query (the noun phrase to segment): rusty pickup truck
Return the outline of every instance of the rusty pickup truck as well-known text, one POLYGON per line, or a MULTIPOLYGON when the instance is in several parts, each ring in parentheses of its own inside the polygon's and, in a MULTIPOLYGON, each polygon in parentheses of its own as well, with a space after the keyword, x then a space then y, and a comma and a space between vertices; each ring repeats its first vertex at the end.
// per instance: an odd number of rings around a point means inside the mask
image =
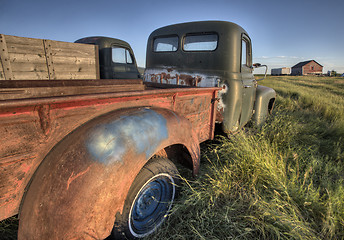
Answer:
POLYGON ((19 214, 18 239, 104 239, 110 236, 117 238, 139 238, 149 235, 163 222, 175 197, 179 174, 173 161, 177 161, 197 174, 200 162, 200 143, 213 138, 218 88, 177 87, 143 82, 137 70, 135 57, 128 43, 115 39, 98 37, 83 39, 73 43, 1 35, 0 102, 0 220, 19 214))
POLYGON ((0 148, 0 220, 20 213, 19 239, 101 239, 112 237, 118 239, 141 238, 149 235, 161 225, 170 209, 177 191, 178 173, 174 163, 178 162, 192 171, 196 175, 199 169, 200 143, 214 137, 215 122, 220 123, 224 131, 230 133, 237 131, 250 121, 260 126, 272 110, 276 96, 274 90, 257 84, 252 71, 261 64, 252 64, 252 50, 250 36, 239 26, 230 22, 207 21, 172 25, 155 30, 148 39, 146 66, 143 82, 138 72, 134 55, 128 43, 113 38, 93 37, 81 39, 74 43, 64 43, 47 40, 37 40, 0 35, 1 58, 0 71, 0 130, 2 137, 0 148), (34 47, 28 42, 36 42, 34 47))

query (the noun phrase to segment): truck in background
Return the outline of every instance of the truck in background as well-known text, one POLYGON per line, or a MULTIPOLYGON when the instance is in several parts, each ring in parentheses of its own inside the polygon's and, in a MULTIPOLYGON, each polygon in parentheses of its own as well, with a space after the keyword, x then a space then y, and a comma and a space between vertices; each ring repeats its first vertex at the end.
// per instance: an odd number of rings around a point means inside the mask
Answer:
POLYGON ((94 45, 98 47, 99 51, 99 61, 100 75, 100 79, 135 79, 142 78, 138 70, 135 57, 132 49, 130 45, 126 42, 118 39, 105 37, 85 37, 74 42, 94 45))

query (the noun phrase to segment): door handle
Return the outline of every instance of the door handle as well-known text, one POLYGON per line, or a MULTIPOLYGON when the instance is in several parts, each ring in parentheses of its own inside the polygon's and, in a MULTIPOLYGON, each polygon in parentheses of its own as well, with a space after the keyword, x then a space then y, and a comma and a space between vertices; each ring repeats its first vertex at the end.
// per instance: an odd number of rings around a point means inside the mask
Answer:
POLYGON ((253 86, 249 85, 244 85, 244 88, 251 88, 253 86))

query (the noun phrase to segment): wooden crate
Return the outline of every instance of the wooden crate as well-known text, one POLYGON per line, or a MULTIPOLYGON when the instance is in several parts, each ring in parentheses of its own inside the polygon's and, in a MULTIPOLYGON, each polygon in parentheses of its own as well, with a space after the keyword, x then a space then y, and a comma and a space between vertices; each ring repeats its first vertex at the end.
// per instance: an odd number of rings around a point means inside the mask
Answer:
POLYGON ((98 48, 94 45, 64 42, 41 39, 26 38, 0 34, 0 80, 49 80, 72 79, 99 79, 98 48))

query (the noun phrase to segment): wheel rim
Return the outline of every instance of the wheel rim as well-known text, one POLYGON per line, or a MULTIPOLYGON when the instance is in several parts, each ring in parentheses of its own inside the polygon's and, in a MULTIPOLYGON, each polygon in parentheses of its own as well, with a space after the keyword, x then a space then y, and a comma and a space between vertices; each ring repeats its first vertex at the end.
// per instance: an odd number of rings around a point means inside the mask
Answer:
POLYGON ((155 176, 148 180, 142 187, 136 196, 131 207, 129 215, 129 228, 132 235, 136 237, 144 237, 152 233, 159 227, 166 217, 172 205, 175 195, 175 186, 173 178, 168 174, 163 173, 155 176))

